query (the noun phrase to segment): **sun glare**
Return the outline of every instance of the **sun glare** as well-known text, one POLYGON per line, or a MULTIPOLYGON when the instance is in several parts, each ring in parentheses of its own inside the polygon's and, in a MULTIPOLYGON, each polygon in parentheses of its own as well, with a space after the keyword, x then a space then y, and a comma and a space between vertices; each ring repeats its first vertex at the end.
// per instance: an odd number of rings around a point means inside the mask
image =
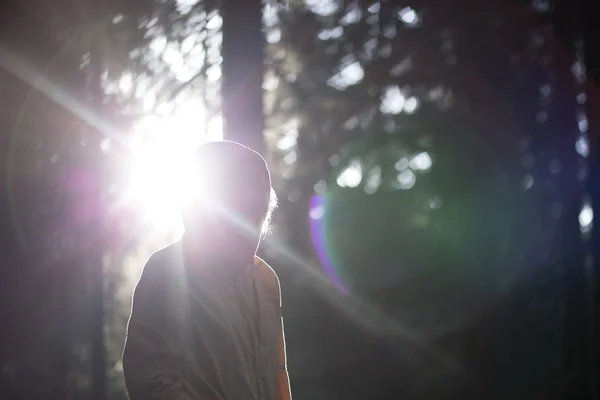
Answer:
POLYGON ((222 129, 219 117, 215 117, 207 126, 205 113, 202 103, 190 102, 177 109, 174 114, 167 117, 147 117, 140 119, 133 134, 132 150, 127 180, 126 200, 135 206, 136 210, 144 221, 164 234, 177 234, 181 232, 180 205, 193 196, 197 196, 201 190, 198 171, 193 167, 193 154, 195 149, 204 142, 222 139, 222 129))

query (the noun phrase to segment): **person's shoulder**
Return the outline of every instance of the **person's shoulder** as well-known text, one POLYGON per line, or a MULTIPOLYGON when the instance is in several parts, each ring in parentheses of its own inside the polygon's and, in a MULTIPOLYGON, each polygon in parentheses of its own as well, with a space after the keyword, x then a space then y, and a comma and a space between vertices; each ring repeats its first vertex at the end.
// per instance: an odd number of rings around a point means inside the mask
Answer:
POLYGON ((174 243, 152 253, 146 263, 142 272, 142 277, 152 277, 156 279, 163 279, 173 274, 181 263, 181 251, 179 243, 174 243))
MULTIPOLYGON (((133 308, 137 310, 138 315, 148 315, 166 312, 171 318, 179 310, 181 293, 180 276, 182 275, 177 273, 178 269, 181 264, 181 258, 178 254, 178 245, 171 245, 152 253, 145 264, 133 295, 133 308)), ((177 318, 182 317, 178 313, 177 318)))
POLYGON ((254 264, 258 267, 260 279, 271 289, 276 290, 278 294, 280 291, 280 286, 279 279, 276 273, 272 267, 266 262, 261 258, 255 255, 254 264))
POLYGON ((254 255, 254 263, 259 269, 262 272, 266 275, 272 277, 270 278, 278 279, 277 275, 274 270, 268 263, 258 256, 254 255))
POLYGON ((177 257, 181 254, 181 246, 180 242, 175 242, 152 253, 147 263, 155 263, 168 262, 177 257))

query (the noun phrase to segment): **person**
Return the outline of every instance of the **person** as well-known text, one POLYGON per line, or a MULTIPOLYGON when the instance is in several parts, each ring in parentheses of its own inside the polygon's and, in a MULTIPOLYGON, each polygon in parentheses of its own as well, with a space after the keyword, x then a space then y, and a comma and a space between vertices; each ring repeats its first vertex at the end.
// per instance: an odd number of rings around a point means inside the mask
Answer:
POLYGON ((200 190, 193 200, 183 207, 182 215, 185 231, 180 241, 153 254, 146 264, 135 290, 122 362, 126 387, 130 400, 291 400, 287 367, 279 280, 275 273, 256 253, 277 202, 266 162, 258 153, 235 142, 220 141, 205 144, 198 150, 195 167, 199 173, 197 186, 200 190))

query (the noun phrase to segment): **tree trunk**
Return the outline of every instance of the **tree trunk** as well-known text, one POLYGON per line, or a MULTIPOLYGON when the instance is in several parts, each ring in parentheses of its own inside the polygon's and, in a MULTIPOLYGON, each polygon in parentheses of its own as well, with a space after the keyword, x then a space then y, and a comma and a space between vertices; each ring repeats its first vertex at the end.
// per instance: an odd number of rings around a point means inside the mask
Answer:
POLYGON ((224 127, 224 135, 225 139, 239 142, 252 148, 262 154, 266 151, 263 134, 264 129, 263 98, 262 84, 263 80, 264 40, 262 29, 262 3, 258 0, 225 0, 223 4, 223 42, 222 46, 223 64, 223 83, 222 88, 224 127))
MULTIPOLYGON (((105 323, 104 276, 103 253, 105 249, 104 240, 103 220, 98 220, 93 222, 98 225, 94 228, 95 240, 92 245, 93 250, 88 255, 87 261, 92 282, 91 311, 91 342, 92 362, 91 366, 92 400, 107 400, 107 361, 104 328, 105 323)), ((97 114, 103 115, 103 108, 102 99, 104 95, 101 85, 101 76, 102 72, 99 60, 100 56, 96 59, 91 59, 86 91, 88 104, 95 106, 97 114)), ((101 211, 101 188, 99 184, 91 191, 90 196, 101 211)), ((100 161, 96 158, 92 159, 88 158, 85 165, 91 172, 100 161)), ((95 49, 92 54, 101 54, 100 49, 95 49)), ((85 127, 86 131, 93 128, 85 127)), ((90 131, 86 134, 94 133, 90 131)))
MULTIPOLYGON (((583 5, 581 25, 584 47, 586 68, 588 72, 587 97, 587 107, 588 129, 591 148, 589 165, 590 173, 588 180, 588 191, 592 198, 592 207, 597 220, 600 215, 600 116, 598 112, 600 105, 600 93, 598 86, 600 79, 600 54, 596 41, 600 34, 600 27, 597 22, 595 8, 596 4, 595 0, 583 0, 583 5)), ((600 352, 597 347, 600 342, 600 333, 597 316, 600 309, 600 224, 595 221, 590 244, 593 266, 589 269, 590 275, 589 280, 591 299, 589 312, 590 316, 591 334, 590 342, 596 345, 590 349, 591 394, 589 398, 597 398, 600 389, 598 379, 600 368, 600 352)))

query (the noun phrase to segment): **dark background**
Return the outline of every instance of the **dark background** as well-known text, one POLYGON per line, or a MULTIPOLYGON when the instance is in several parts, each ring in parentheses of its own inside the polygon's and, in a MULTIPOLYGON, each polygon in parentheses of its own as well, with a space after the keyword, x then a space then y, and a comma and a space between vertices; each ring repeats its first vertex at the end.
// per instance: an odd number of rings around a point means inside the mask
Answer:
POLYGON ((125 399, 119 360, 131 293, 131 264, 140 268, 145 256, 165 242, 150 233, 133 206, 119 202, 132 124, 145 113, 137 96, 111 91, 106 84, 130 73, 135 89, 145 78, 156 89, 157 103, 174 101, 182 92, 204 99, 207 109, 224 115, 224 136, 255 147, 268 158, 280 201, 272 232, 260 252, 279 274, 282 285, 290 377, 294 399, 594 399, 598 397, 597 293, 600 235, 586 216, 600 213, 599 74, 598 13, 592 0, 557 0, 271 1, 262 12, 261 3, 249 0, 191 1, 1 0, 0 5, 0 159, 2 182, 0 209, 0 399, 125 399), (194 47, 209 48, 203 66, 181 78, 164 59, 154 59, 148 47, 160 36, 178 48, 184 64, 192 65, 189 39, 194 36, 194 47), (217 65, 223 78, 209 78, 217 65))

